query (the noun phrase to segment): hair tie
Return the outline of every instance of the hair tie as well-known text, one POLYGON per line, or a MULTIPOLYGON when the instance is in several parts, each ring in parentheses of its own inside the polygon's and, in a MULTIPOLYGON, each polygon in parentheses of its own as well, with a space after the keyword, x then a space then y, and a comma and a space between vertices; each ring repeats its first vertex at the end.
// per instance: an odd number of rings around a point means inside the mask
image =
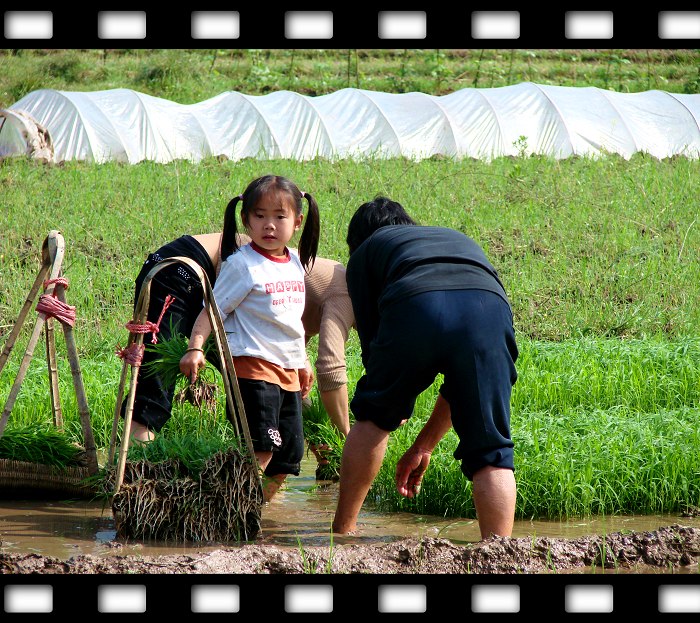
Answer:
POLYGON ((243 200, 243 194, 239 194, 238 197, 239 200, 243 200))
POLYGON ((301 192, 301 196, 302 198, 306 198, 306 192, 304 191, 299 191, 301 192))

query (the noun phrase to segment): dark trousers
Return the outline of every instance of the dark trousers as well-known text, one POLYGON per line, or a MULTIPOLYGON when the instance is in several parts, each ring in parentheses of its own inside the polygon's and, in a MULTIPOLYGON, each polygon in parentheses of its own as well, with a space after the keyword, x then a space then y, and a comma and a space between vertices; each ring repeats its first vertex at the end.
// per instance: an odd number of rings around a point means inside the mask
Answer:
POLYGON ((517 378, 515 363, 518 355, 510 306, 495 293, 477 289, 426 292, 401 300, 382 310, 378 331, 366 354, 366 371, 358 383, 349 407, 357 420, 370 420, 383 430, 392 431, 412 415, 417 397, 433 383, 439 374, 445 376, 440 392, 450 405, 453 427, 460 440, 454 457, 462 461, 461 468, 468 478, 485 465, 513 468, 513 444, 510 434, 510 400, 512 388, 517 378))

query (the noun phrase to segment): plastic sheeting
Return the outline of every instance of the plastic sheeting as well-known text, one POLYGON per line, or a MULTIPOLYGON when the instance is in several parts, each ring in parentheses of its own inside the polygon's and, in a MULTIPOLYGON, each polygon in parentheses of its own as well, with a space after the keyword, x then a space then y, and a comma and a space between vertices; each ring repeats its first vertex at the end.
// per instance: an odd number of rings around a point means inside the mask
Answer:
MULTIPOLYGON (((700 95, 678 94, 655 90, 638 93, 619 93, 592 87, 549 86, 529 82, 498 88, 467 88, 439 97, 416 92, 397 94, 349 88, 315 98, 284 90, 258 97, 230 91, 196 104, 185 105, 126 89, 83 92, 40 90, 28 94, 7 110, 31 119, 48 132, 56 161, 77 159, 101 163, 111 160, 133 163, 148 160, 164 163, 176 159, 198 160, 212 156, 223 156, 236 161, 244 158, 308 160, 319 157, 330 159, 404 157, 417 160, 437 155, 488 160, 496 157, 541 154, 560 159, 575 155, 595 157, 612 153, 628 158, 640 150, 661 159, 677 155, 695 158, 700 156, 700 95)), ((6 122, 0 128, 0 155, 30 153, 17 134, 17 124, 6 122)), ((0 123, 14 115, 0 110, 0 123)))

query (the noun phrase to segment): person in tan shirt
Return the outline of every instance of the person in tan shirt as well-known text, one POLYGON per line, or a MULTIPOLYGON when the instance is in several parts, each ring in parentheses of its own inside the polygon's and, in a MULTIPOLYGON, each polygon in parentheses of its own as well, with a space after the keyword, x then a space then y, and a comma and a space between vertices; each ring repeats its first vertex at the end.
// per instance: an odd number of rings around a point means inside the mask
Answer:
MULTIPOLYGON (((345 348, 350 329, 354 326, 354 316, 345 280, 345 268, 341 263, 317 256, 310 272, 305 276, 306 304, 303 319, 307 343, 314 335, 319 337, 315 373, 307 361, 307 377, 302 393, 307 397, 314 381, 317 382, 321 400, 330 420, 342 435, 346 436, 350 429, 345 348)), ((155 323, 162 310, 165 298, 170 293, 177 299, 166 311, 160 323, 159 340, 169 339, 171 323, 182 334, 188 336, 203 304, 203 292, 198 279, 183 265, 175 265, 159 271, 151 282, 148 319, 155 323)), ((132 416, 131 438, 143 442, 152 441, 171 415, 175 387, 166 386, 160 374, 139 375, 132 416)), ((221 232, 179 237, 148 256, 136 280, 134 301, 136 302, 145 276, 160 261, 175 256, 189 257, 201 265, 213 286, 220 268, 221 232)), ((324 448, 311 447, 320 463, 324 461, 324 448)), ((240 233, 240 244, 247 244, 251 239, 240 233)), ((143 364, 153 357, 146 348, 143 364)), ((144 336, 144 343, 150 343, 151 334, 144 336)))

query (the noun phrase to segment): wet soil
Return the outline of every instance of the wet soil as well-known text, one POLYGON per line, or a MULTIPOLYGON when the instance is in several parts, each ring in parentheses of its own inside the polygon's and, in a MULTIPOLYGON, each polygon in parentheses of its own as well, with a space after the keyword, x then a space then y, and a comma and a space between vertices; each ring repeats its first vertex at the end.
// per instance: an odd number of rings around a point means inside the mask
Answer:
POLYGON ((66 560, 37 554, 0 553, 0 571, 5 574, 292 574, 324 573, 347 574, 506 574, 585 573, 595 571, 635 573, 697 573, 700 556, 700 529, 675 524, 648 532, 620 532, 567 539, 543 537, 511 538, 495 537, 467 545, 457 545, 443 538, 403 539, 381 544, 356 544, 291 548, 274 545, 248 544, 195 554, 154 556, 122 555, 117 554, 106 557, 79 555, 66 560))

